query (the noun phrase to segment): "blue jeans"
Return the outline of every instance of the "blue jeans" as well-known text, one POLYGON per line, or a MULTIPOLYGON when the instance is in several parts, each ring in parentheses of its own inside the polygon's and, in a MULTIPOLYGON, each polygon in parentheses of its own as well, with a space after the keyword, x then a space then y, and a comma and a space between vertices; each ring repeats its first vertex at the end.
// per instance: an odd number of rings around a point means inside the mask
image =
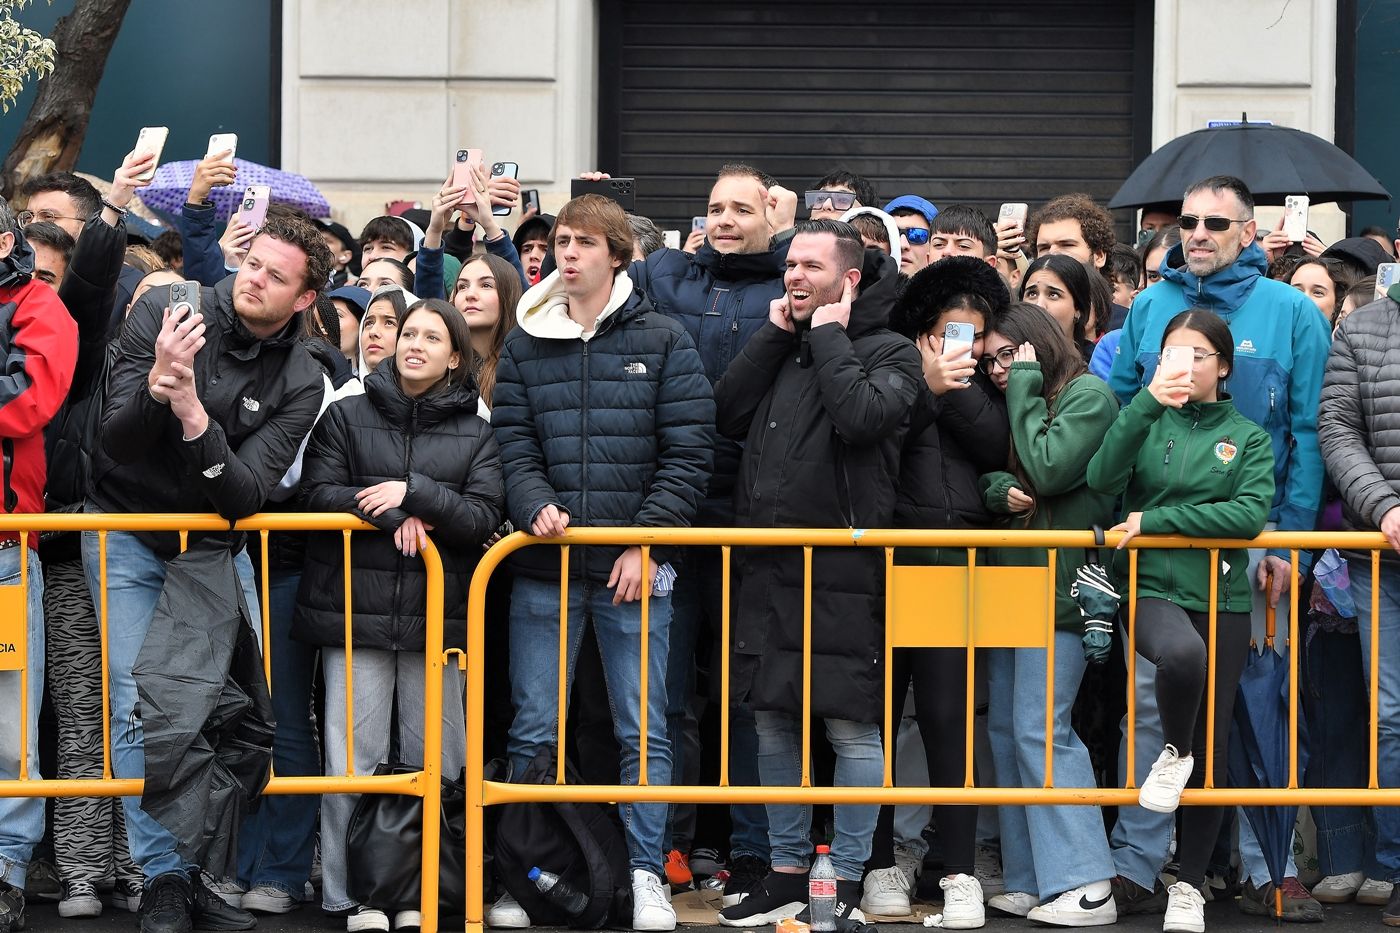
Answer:
MULTIPOLYGON (((167 564, 131 533, 109 532, 107 538, 108 651, 113 772, 118 778, 144 778, 143 732, 137 710, 139 699, 132 670, 142 646, 164 583, 167 564)), ((140 808, 140 797, 124 797, 123 802, 130 853, 148 881, 167 872, 188 871, 197 868, 177 853, 174 836, 140 808)), ((83 564, 96 607, 101 607, 101 589, 98 538, 96 532, 82 532, 83 564)), ((259 620, 259 607, 250 560, 244 550, 233 557, 251 617, 259 620)))
MULTIPOLYGON (((1079 805, 999 807, 1005 890, 1032 894, 1044 902, 1068 890, 1114 877, 1114 870, 1099 808, 1079 805)), ((989 702, 988 732, 996 763, 998 785, 1004 787, 1041 787, 1044 783, 1047 652, 1042 649, 989 649, 988 654, 989 702)), ((1086 665, 1079 633, 1066 631, 1055 633, 1054 785, 1061 787, 1095 787, 1095 778, 1087 748, 1071 726, 1071 712, 1086 665)))
MULTIPOLYGON (((560 584, 518 576, 514 582, 510 615, 510 674, 512 699, 516 712, 507 741, 512 774, 520 775, 540 750, 557 745, 558 728, 557 713, 560 584)), ((622 754, 620 780, 625 785, 639 782, 640 735, 641 602, 612 605, 614 591, 599 583, 575 579, 569 583, 567 681, 569 689, 586 625, 590 622, 601 656, 615 732, 622 754)), ((649 785, 665 785, 671 781, 671 759, 666 720, 666 672, 671 611, 670 597, 651 597, 649 601, 649 637, 647 717, 647 778, 649 785)), ((619 804, 627 840, 631 869, 643 869, 661 875, 668 805, 663 803, 619 804)))
MULTIPOLYGON (((30 548, 28 552, 27 630, 26 635, 27 717, 24 723, 28 776, 32 780, 40 780, 38 748, 38 718, 44 690, 45 646, 43 612, 43 576, 38 553, 30 548)), ((0 798, 0 881, 23 889, 33 848, 44 835, 45 798, 0 798)), ((19 778, 21 720, 19 714, 22 671, 0 671, 0 755, 0 780, 14 780, 19 778)), ((19 586, 21 545, 0 551, 0 586, 19 586)))
MULTIPOLYGON (((1378 782, 1380 787, 1400 787, 1400 571, 1383 561, 1380 572, 1379 615, 1378 750, 1378 782)), ((1362 672, 1369 692, 1371 634, 1373 622, 1371 609, 1372 593, 1370 560, 1349 561, 1350 587, 1357 606, 1362 672)), ((1400 807, 1375 807, 1372 811, 1376 832, 1376 859, 1387 881, 1400 884, 1400 807)))
MULTIPOLYGON (((880 786, 883 780, 883 755, 879 725, 835 719, 825 719, 826 733, 836 755, 834 786, 880 786)), ((798 720, 789 714, 759 710, 755 714, 759 750, 758 767, 764 787, 799 786, 801 779, 801 736, 798 720)), ((839 805, 834 807, 834 836, 829 853, 838 878, 846 880, 861 880, 868 859, 879 812, 878 805, 839 805)), ((771 804, 766 806, 773 866, 807 869, 814 849, 810 838, 811 806, 771 804)))
MULTIPOLYGON (((264 648, 270 653, 272 706, 276 724, 273 748, 275 774, 287 776, 320 774, 317 736, 312 717, 312 688, 318 649, 291 639, 290 632, 301 573, 273 569, 268 584, 270 641, 264 648)), ((262 797, 256 810, 246 816, 242 824, 238 850, 238 881, 246 888, 267 883, 299 899, 309 878, 314 849, 319 797, 308 795, 276 795, 262 797)))

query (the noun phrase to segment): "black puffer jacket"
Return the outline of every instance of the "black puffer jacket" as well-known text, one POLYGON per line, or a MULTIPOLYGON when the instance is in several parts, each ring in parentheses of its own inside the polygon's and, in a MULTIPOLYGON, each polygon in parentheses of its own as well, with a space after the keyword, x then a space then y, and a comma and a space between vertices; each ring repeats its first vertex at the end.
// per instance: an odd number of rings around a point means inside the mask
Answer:
MULTIPOLYGON (((566 313, 557 271, 527 292, 521 302, 520 325, 507 336, 498 365, 492 420, 504 468, 509 517, 517 529, 528 530, 543 507, 552 504, 569 513, 571 526, 688 526, 693 520, 711 471, 714 417, 713 393, 693 343, 679 323, 657 312, 624 274, 616 278, 611 302, 590 340, 584 341, 566 313)), ((591 548, 571 556, 570 571, 605 583, 622 548, 591 548)), ((516 571, 537 579, 558 579, 558 549, 539 545, 517 553, 516 571)), ((669 559, 664 548, 652 551, 658 563, 669 559)))
MULTIPOLYGON (((1400 288, 1393 288, 1388 296, 1356 310, 1338 326, 1327 361, 1318 418, 1318 438, 1328 475, 1342 497, 1344 525, 1347 530, 1375 531, 1387 512, 1400 506, 1400 288)), ((1381 550, 1382 560, 1396 562, 1397 556, 1389 548, 1381 550)))
MULTIPOLYGON (((216 286, 200 289, 206 343, 193 359, 196 390, 209 416, 208 427, 199 438, 185 442, 180 421, 148 392, 147 379, 155 360, 154 345, 169 298, 169 288, 154 288, 134 304, 119 337, 105 398, 101 440, 94 459, 89 510, 113 512, 216 512, 231 522, 257 512, 290 466, 319 413, 324 384, 322 370, 298 339, 299 315, 294 315, 279 333, 261 341, 248 332, 234 311, 232 296, 236 276, 230 276, 216 286)), ((167 560, 179 552, 178 535, 137 533, 137 537, 167 560)), ((191 541, 216 537, 241 547, 243 535, 191 534, 191 541)))
MULTIPOLYGON (((713 385, 721 378, 736 355, 767 320, 770 302, 784 293, 783 279, 788 237, 779 244, 760 253, 720 254, 706 242, 693 257, 682 251, 663 248, 632 264, 628 272, 656 309, 681 323, 699 351, 707 375, 713 385)), ((725 525, 733 521, 733 490, 743 447, 726 437, 716 440, 714 469, 700 512, 702 524, 725 525)))
MULTIPOLYGON (((414 399, 400 389, 393 359, 388 359, 365 380, 365 394, 342 399, 333 404, 317 424, 305 454, 301 490, 303 503, 309 511, 355 512, 384 531, 354 535, 351 549, 354 647, 422 652, 425 648, 426 577, 421 557, 407 558, 394 546, 393 532, 411 515, 429 525, 444 566, 444 637, 446 646, 465 647, 466 591, 483 543, 499 527, 503 498, 500 461, 490 426, 477 415, 477 390, 470 381, 414 399), (391 480, 406 481, 407 491, 401 507, 370 518, 357 510, 355 496, 362 488, 391 480)), ((309 536, 292 635, 300 641, 322 646, 344 647, 343 535, 332 533, 309 536)))
MULTIPOLYGON (((886 322, 894 296, 897 266, 886 254, 867 250, 861 288, 854 301, 848 329, 830 323, 809 331, 810 358, 802 351, 803 338, 769 323, 748 343, 716 388, 719 430, 728 437, 747 438, 735 500, 738 523, 742 526, 887 528, 893 521, 903 439, 923 379, 919 352, 909 340, 887 329, 886 322)), ((879 722, 883 699, 884 591, 881 551, 818 548, 813 554, 812 647, 813 714, 865 722, 879 722)), ((748 697, 755 709, 800 713, 803 639, 803 557, 798 549, 745 549, 740 556, 739 600, 733 638, 735 662, 732 699, 748 697)))

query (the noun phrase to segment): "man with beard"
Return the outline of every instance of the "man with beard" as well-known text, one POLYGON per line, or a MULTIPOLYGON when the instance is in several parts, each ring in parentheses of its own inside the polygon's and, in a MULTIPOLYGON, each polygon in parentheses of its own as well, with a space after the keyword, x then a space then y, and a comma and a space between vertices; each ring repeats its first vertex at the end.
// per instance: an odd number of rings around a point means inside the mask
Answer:
MULTIPOLYGON (((716 387, 717 427, 722 434, 745 443, 734 501, 738 525, 754 527, 888 527, 893 522, 901 444, 923 377, 918 349, 886 327, 899 269, 884 252, 866 250, 857 231, 845 222, 821 220, 798 224, 786 255, 785 294, 771 302, 768 321, 740 352, 716 387)), ((877 786, 883 778, 880 727, 883 699, 884 593, 883 556, 877 552, 819 548, 812 563, 811 714, 822 719, 836 754, 835 783, 841 786, 877 786)), ((745 549, 740 566, 731 685, 736 703, 747 701, 756 716, 759 776, 764 787, 798 785, 802 707, 804 570, 801 550, 745 549)), ((811 807, 771 804, 767 808, 772 871, 745 899, 723 910, 718 920, 728 926, 761 926, 792 915, 807 902, 811 807)), ((861 880, 878 814, 878 806, 837 806, 831 858, 836 872, 838 929, 860 919, 861 880)))
MULTIPOLYGON (((1268 258, 1257 242, 1253 197, 1241 179, 1215 175, 1189 186, 1179 220, 1182 242, 1168 252, 1161 281, 1142 292, 1127 315, 1109 384, 1124 404, 1152 380, 1166 323, 1184 309, 1204 307, 1227 322, 1236 345, 1228 388, 1237 409, 1270 433, 1274 457, 1276 490, 1268 530, 1313 531, 1321 498, 1324 470, 1316 432, 1319 401, 1330 338, 1325 319, 1302 292, 1267 277, 1268 258)), ((1136 807, 1121 807, 1111 841, 1117 869, 1114 892, 1120 914, 1163 908, 1165 898, 1153 892, 1171 840, 1173 817, 1136 807)), ((1265 601, 1279 610, 1279 631, 1287 631, 1289 573, 1288 550, 1251 550, 1248 572, 1258 588, 1253 609, 1255 634, 1262 635, 1265 601)), ((1242 911, 1258 915, 1272 915, 1273 883, 1247 820, 1241 819, 1242 911)), ((1154 692, 1155 666, 1137 658, 1137 749, 1162 748, 1163 741, 1154 692)), ((1291 863, 1282 887, 1285 920, 1322 920, 1322 908, 1299 882, 1291 863)), ((1140 752, 1135 761, 1139 786, 1153 764, 1140 752)), ((1310 558, 1300 551, 1301 573, 1306 574, 1310 558)))

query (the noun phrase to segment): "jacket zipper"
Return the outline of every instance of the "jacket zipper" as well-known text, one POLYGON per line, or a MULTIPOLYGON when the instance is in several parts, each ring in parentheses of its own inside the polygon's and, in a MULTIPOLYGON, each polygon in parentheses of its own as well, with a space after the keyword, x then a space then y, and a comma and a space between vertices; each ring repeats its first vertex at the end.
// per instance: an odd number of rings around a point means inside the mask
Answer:
POLYGON ((588 512, 587 496, 588 486, 588 451, 589 433, 588 424, 589 404, 588 400, 590 377, 590 355, 589 342, 584 340, 582 355, 581 403, 580 504, 582 515, 572 518, 570 523, 579 526, 587 524, 588 512))
MULTIPOLYGON (((400 550, 397 559, 397 571, 395 577, 390 628, 394 634, 393 643, 398 651, 399 640, 400 602, 405 559, 400 550)), ((403 480, 406 485, 410 473, 412 441, 417 425, 418 402, 416 400, 411 403, 408 434, 404 437, 403 480)))
MULTIPOLYGON (((1198 411, 1194 416, 1192 424, 1184 443, 1184 454, 1179 458, 1181 462, 1178 473, 1178 488, 1184 480, 1185 465, 1190 458, 1190 444, 1195 430, 1199 423, 1200 416, 1198 411)), ((1166 553, 1166 560, 1169 578, 1169 592, 1176 594, 1175 569, 1175 552, 1169 549, 1166 553)))
POLYGON ((18 496, 12 485, 12 474, 14 463, 14 439, 5 437, 0 444, 0 448, 3 452, 3 475, 4 506, 6 512, 11 513, 18 508, 18 496))

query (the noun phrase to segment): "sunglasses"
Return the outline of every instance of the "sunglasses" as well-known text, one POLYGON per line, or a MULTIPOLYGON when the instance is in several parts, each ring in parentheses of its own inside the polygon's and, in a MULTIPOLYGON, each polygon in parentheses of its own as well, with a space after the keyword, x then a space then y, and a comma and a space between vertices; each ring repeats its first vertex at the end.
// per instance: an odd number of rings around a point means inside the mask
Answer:
POLYGON ((909 228, 899 230, 901 236, 911 245, 923 245, 929 242, 931 235, 931 231, 921 228, 909 228))
POLYGON ((857 198, 854 193, 842 191, 814 190, 805 191, 805 205, 809 210, 817 208, 829 201, 833 209, 843 211, 847 210, 854 206, 857 198))
POLYGON ((1248 223, 1249 219, 1237 220, 1216 216, 1208 216, 1203 218, 1192 215, 1183 214, 1178 219, 1178 225, 1182 231, 1194 231, 1198 225, 1203 223, 1207 231, 1215 232, 1224 232, 1230 229, 1231 225, 1248 223))

